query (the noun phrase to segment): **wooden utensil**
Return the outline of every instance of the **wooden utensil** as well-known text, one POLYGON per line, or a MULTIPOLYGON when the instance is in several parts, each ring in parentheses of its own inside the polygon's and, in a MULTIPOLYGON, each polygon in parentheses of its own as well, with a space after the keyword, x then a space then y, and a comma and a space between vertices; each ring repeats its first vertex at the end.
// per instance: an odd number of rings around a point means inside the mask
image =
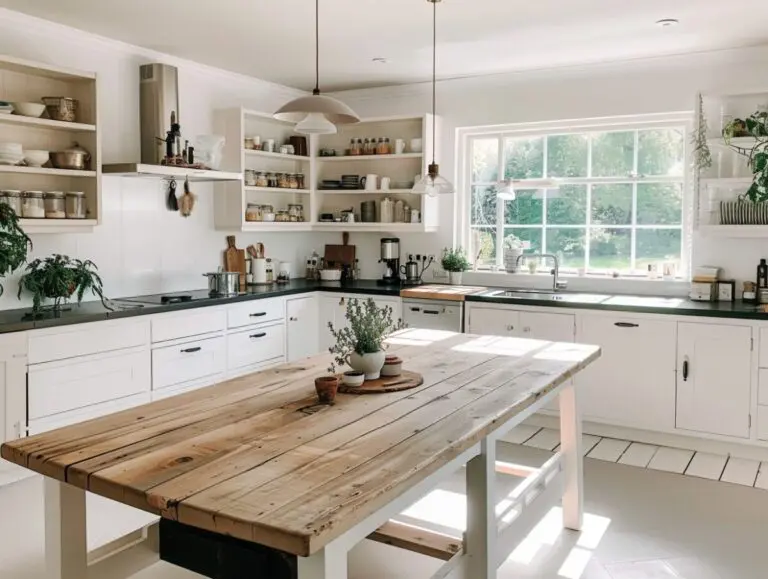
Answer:
POLYGON ((226 240, 228 246, 224 253, 224 266, 226 271, 240 273, 240 287, 242 291, 246 287, 246 271, 245 250, 237 249, 235 243, 236 243, 235 236, 227 236, 226 240))
POLYGON ((354 267, 356 255, 356 246, 347 244, 349 243, 349 232, 343 232, 343 245, 326 245, 324 258, 326 264, 331 263, 331 262, 337 267, 341 267, 345 266, 354 267))

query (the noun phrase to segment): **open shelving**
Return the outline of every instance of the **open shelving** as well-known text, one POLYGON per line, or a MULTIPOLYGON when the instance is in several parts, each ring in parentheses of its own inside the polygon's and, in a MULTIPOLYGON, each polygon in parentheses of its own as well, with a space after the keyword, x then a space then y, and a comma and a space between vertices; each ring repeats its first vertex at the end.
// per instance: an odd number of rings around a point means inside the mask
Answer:
POLYGON ((416 153, 391 154, 381 155, 355 155, 333 156, 319 156, 318 161, 322 163, 331 162, 366 162, 389 161, 398 161, 406 159, 419 159, 423 158, 423 153, 420 152, 416 153))
POLYGON ((165 165, 156 165, 136 163, 122 163, 118 164, 108 164, 103 167, 104 175, 134 178, 150 178, 187 179, 191 182, 240 181, 243 179, 241 173, 169 166, 165 165))

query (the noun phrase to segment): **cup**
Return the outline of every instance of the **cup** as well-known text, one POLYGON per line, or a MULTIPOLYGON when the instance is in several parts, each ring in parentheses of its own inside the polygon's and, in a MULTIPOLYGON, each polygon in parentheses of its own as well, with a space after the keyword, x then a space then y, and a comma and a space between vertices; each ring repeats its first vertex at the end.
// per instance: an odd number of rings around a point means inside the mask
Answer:
POLYGON ((423 148, 423 142, 421 138, 410 139, 410 151, 414 153, 421 153, 423 148))
POLYGON ((366 191, 376 191, 378 187, 378 176, 374 174, 369 174, 361 179, 361 184, 366 191))
POLYGON ((420 223, 420 211, 412 208, 411 213, 411 223, 420 223))
POLYGON ((268 139, 264 141, 263 149, 264 151, 271 152, 275 152, 275 140, 273 139, 268 139))
POLYGON ((389 191, 391 183, 391 179, 388 177, 383 177, 381 178, 380 189, 383 191, 389 191))
POLYGON ((402 139, 396 139, 395 144, 395 154, 403 154, 405 151, 405 141, 402 139))

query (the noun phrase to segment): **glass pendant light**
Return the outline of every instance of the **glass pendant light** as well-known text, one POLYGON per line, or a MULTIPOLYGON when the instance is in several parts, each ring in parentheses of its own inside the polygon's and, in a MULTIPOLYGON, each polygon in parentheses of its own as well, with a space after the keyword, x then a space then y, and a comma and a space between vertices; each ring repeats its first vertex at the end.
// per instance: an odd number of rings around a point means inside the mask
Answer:
POLYGON ((337 130, 336 125, 357 123, 361 120, 348 105, 336 99, 320 94, 319 83, 319 0, 316 0, 316 82, 312 96, 304 96, 289 102, 279 109, 274 115, 275 119, 296 123, 295 132, 303 134, 335 134, 337 130))
MULTIPOLYGON (((427 174, 415 184, 412 190, 413 193, 435 196, 439 194, 452 194, 456 192, 453 184, 439 174, 439 166, 435 161, 436 135, 436 123, 434 118, 433 118, 432 129, 432 163, 428 166, 428 170, 427 174)), ((433 5, 433 64, 432 87, 432 107, 433 117, 437 116, 436 115, 436 45, 437 23, 437 4, 442 0, 426 0, 433 5)))

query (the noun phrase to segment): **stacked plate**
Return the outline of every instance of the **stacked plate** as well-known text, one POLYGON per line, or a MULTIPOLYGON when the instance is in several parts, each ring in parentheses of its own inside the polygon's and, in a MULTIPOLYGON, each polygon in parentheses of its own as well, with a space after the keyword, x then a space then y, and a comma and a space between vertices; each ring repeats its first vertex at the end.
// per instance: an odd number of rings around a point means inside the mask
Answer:
POLYGON ((17 143, 0 143, 0 165, 18 165, 22 161, 24 157, 22 145, 17 143))
POLYGON ((341 182, 341 189, 360 189, 360 175, 342 175, 341 182))
POLYGON ((0 101, 0 114, 8 114, 13 113, 14 109, 13 105, 9 102, 5 101, 0 101))
POLYGON ((338 180, 322 180, 321 183, 321 189, 326 190, 336 190, 341 188, 341 182, 338 180))

